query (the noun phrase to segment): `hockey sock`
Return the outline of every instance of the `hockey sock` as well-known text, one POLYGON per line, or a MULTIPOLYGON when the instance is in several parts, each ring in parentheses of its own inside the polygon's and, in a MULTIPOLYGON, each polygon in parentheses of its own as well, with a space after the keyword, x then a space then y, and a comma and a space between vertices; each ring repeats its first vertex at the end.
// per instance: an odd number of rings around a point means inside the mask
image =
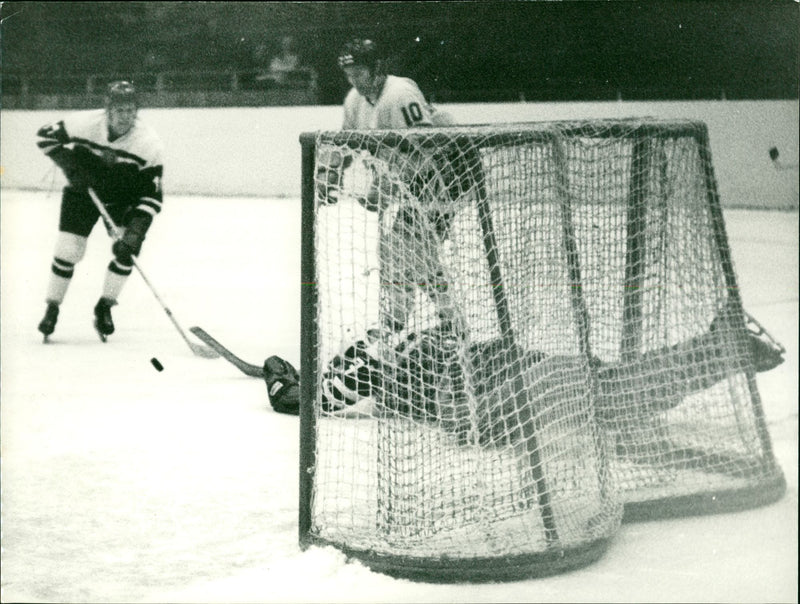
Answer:
POLYGON ((102 297, 111 300, 117 300, 126 282, 132 271, 132 265, 127 265, 120 263, 117 259, 113 259, 108 266, 104 281, 102 293, 102 297))
POLYGON ((54 257, 51 267, 51 274, 47 289, 46 300, 56 304, 60 304, 64 298, 74 272, 74 263, 69 262, 58 257, 54 257))

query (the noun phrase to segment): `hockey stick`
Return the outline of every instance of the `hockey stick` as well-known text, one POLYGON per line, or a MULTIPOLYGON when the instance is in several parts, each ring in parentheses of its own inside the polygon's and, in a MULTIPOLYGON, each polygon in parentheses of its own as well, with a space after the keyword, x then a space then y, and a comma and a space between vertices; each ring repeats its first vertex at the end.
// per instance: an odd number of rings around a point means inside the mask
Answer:
POLYGON ((263 377, 263 367, 248 363, 237 356, 221 344, 203 329, 197 326, 189 327, 190 331, 209 346, 221 356, 239 369, 243 373, 251 377, 263 377))
MULTIPOLYGON (((140 267, 135 256, 131 256, 131 260, 144 281, 181 336, 195 355, 206 358, 218 358, 219 355, 213 350, 199 344, 190 341, 170 310, 165 304, 153 286, 140 267)), ((116 241, 120 239, 121 233, 103 204, 95 192, 89 187, 88 192, 92 200, 96 206, 107 226, 112 239, 116 241)))

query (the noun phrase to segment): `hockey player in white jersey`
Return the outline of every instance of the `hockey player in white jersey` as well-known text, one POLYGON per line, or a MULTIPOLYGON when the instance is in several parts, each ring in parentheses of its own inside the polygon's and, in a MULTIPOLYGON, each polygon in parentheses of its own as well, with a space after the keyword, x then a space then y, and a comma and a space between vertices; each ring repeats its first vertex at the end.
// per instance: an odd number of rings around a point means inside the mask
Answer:
MULTIPOLYGON (((379 212, 382 231, 380 242, 382 327, 392 334, 406 329, 415 298, 416 287, 420 287, 434 303, 441 322, 450 327, 458 319, 439 257, 441 244, 448 232, 452 199, 423 179, 432 172, 424 165, 433 158, 423 153, 404 153, 383 148, 371 159, 372 181, 368 191, 358 199, 367 210, 379 212)), ((452 117, 429 104, 414 80, 386 73, 383 61, 374 42, 366 39, 355 39, 346 44, 339 56, 339 64, 352 88, 344 100, 342 130, 383 130, 452 125, 452 117)), ((317 188, 322 203, 337 203, 345 170, 354 161, 353 155, 334 152, 318 156, 317 188)))
MULTIPOLYGON (((317 197, 320 204, 337 204, 342 193, 345 172, 356 161, 366 162, 371 172, 371 182, 366 190, 354 196, 366 210, 378 213, 381 230, 379 249, 381 294, 380 328, 369 331, 385 347, 392 348, 407 336, 417 288, 421 289, 435 305, 442 334, 460 334, 463 322, 453 301, 439 255, 450 226, 454 187, 433 185, 428 175, 439 172, 431 162, 448 162, 447 158, 418 152, 405 153, 384 149, 374 155, 364 154, 358 156, 349 149, 325 148, 318 150, 316 179, 317 197)), ((351 86, 343 105, 342 130, 392 130, 453 125, 450 115, 432 106, 413 80, 386 73, 384 61, 375 43, 367 39, 355 39, 348 42, 339 54, 338 63, 351 86)), ((264 374, 273 407, 276 411, 298 413, 297 372, 286 361, 273 356, 264 363, 264 374)), ((448 170, 463 181, 468 181, 463 172, 448 170)))
POLYGON ((88 193, 89 187, 95 192, 123 234, 112 246, 113 257, 108 266, 100 297, 94 309, 94 325, 103 340, 115 331, 111 310, 133 268, 133 257, 139 255, 146 233, 162 207, 163 145, 155 131, 139 119, 135 87, 127 81, 116 81, 108 85, 103 109, 78 112, 40 129, 37 134, 39 148, 62 169, 68 181, 62 192, 58 234, 46 296, 47 312, 37 327, 46 340, 54 332, 61 304, 66 294, 76 265, 84 256, 88 237, 101 215, 88 193))
POLYGON ((452 124, 452 117, 428 103, 418 86, 413 80, 385 73, 385 67, 374 41, 363 39, 356 39, 346 44, 339 57, 339 64, 352 88, 348 93, 344 102, 343 130, 358 129, 401 129, 419 126, 439 126, 452 124))

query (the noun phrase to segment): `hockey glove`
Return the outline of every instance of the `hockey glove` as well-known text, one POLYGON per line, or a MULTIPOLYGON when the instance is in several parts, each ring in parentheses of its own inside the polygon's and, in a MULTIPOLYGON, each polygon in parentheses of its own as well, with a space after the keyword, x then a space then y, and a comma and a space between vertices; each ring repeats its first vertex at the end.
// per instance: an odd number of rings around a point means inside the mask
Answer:
POLYGON ((297 371, 291 364, 277 356, 273 355, 264 361, 263 373, 271 406, 276 412, 294 415, 299 415, 299 375, 297 371))
POLYGON ((121 238, 114 242, 112 246, 112 251, 117 260, 124 264, 130 264, 131 257, 139 255, 147 231, 152 221, 152 216, 143 212, 135 212, 130 218, 121 238))
POLYGON ((352 162, 352 155, 344 155, 339 149, 322 147, 318 153, 316 163, 317 168, 315 181, 318 201, 321 205, 332 205, 338 203, 340 194, 343 184, 343 172, 352 162))
POLYGON ((317 170, 315 182, 317 191, 318 201, 320 205, 335 205, 339 200, 339 194, 341 190, 342 180, 342 173, 334 169, 321 168, 317 170))

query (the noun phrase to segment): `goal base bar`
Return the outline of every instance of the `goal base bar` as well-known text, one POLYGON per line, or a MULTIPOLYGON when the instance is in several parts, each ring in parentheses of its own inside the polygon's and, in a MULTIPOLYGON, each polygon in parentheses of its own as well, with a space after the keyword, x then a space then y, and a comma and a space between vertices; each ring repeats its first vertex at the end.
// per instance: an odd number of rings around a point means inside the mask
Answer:
POLYGON ((595 562, 606 552, 611 538, 603 538, 571 548, 554 547, 545 552, 504 556, 463 558, 443 557, 407 557, 395 555, 386 555, 373 551, 356 549, 318 537, 306 535, 300 539, 300 545, 303 550, 313 546, 324 547, 332 546, 344 553, 350 559, 357 560, 373 571, 396 578, 429 583, 480 583, 505 582, 541 578, 582 568, 595 562))
POLYGON ((757 489, 745 489, 713 491, 680 497, 672 496, 664 498, 638 502, 628 502, 624 504, 623 522, 628 523, 736 512, 762 507, 776 502, 782 498, 786 490, 786 481, 782 474, 769 483, 759 485, 757 489))

